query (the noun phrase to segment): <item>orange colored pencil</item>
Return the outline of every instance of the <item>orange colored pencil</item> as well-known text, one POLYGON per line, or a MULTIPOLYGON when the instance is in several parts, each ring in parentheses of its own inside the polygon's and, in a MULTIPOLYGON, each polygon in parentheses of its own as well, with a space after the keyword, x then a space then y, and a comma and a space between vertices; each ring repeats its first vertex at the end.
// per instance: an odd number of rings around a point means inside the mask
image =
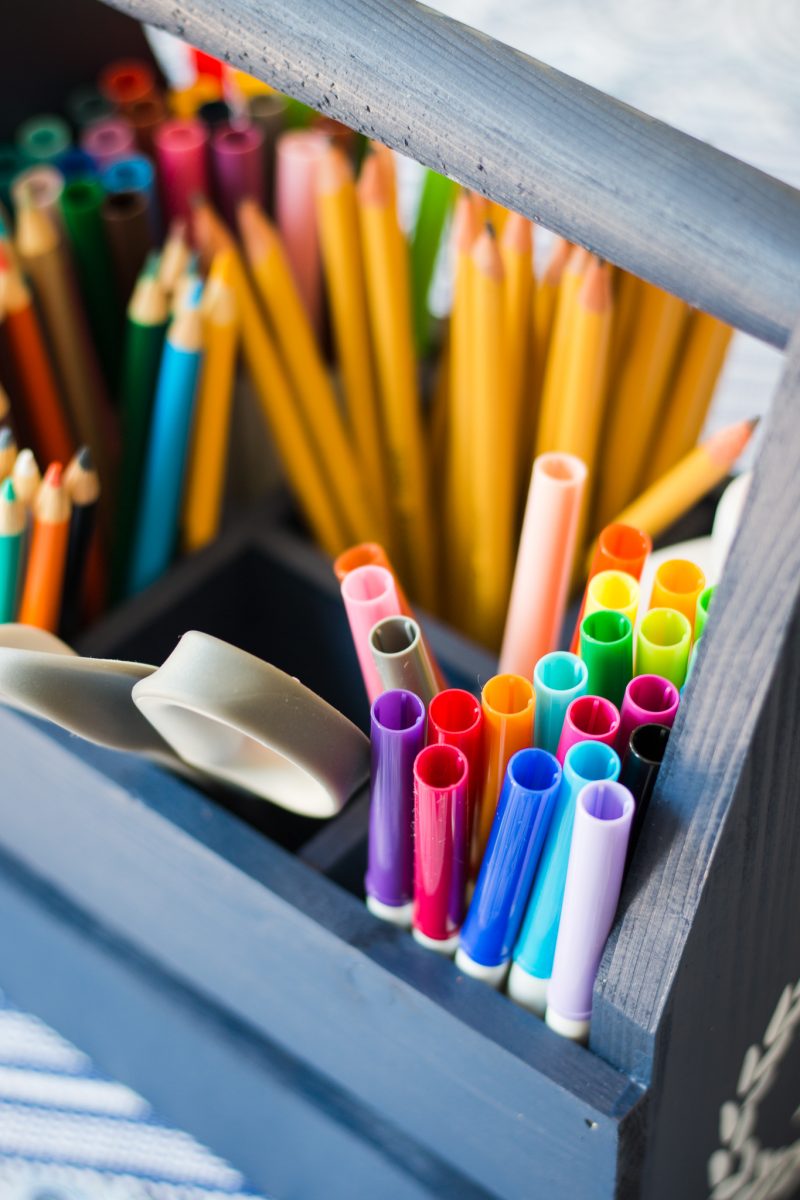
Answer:
POLYGON ((10 353, 23 395, 25 423, 29 428, 40 458, 46 461, 67 461, 73 453, 74 443, 30 292, 19 271, 6 257, 0 255, 0 311, 5 311, 5 329, 10 353))
POLYGON ((63 479, 63 469, 60 462, 54 462, 49 467, 34 502, 33 511, 34 518, 25 576, 18 618, 19 622, 54 632, 58 629, 70 526, 71 504, 63 479))

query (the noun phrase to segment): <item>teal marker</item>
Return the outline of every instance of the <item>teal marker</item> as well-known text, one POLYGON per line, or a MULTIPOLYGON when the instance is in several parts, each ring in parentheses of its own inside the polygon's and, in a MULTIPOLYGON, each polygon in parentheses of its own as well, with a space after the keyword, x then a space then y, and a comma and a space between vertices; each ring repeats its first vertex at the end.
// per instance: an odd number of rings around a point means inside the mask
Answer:
POLYGON ((7 478, 0 486, 0 623, 14 622, 16 614, 16 603, 21 556, 22 538, 26 523, 25 508, 17 498, 11 479, 7 478))
POLYGON ((552 971, 565 887, 576 804, 578 794, 588 783, 618 779, 621 767, 620 758, 611 747, 597 741, 582 741, 571 746, 564 759, 561 785, 521 930, 516 943, 507 989, 513 1000, 543 1018, 547 1001, 547 987, 552 971))
POLYGON ((553 651, 539 659, 534 669, 533 680, 536 700, 535 707, 534 746, 556 754, 567 709, 572 701, 578 697, 587 694, 588 671, 586 665, 577 655, 564 651, 553 651))
POLYGON ((599 610, 584 617, 580 629, 580 655, 588 670, 587 694, 608 698, 617 708, 621 706, 625 690, 633 675, 633 634, 631 621, 625 614, 612 610, 599 610))

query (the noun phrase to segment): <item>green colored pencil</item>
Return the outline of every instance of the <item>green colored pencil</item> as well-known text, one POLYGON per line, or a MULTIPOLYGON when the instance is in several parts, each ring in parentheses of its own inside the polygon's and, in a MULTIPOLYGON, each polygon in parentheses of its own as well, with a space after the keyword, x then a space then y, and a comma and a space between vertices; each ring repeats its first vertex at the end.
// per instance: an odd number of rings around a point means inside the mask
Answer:
POLYGON ((96 179, 78 178, 67 183, 61 195, 60 206, 70 242, 89 321, 94 337, 104 374, 109 387, 115 390, 118 380, 122 334, 122 315, 117 297, 116 283, 102 216, 105 191, 96 179))
POLYGON ((455 199, 457 186, 455 182, 431 170, 427 169, 411 241, 410 254, 411 289, 415 340, 419 355, 425 354, 429 347, 431 323, 428 308, 428 297, 444 228, 455 199))
POLYGON ((11 478, 7 478, 0 486, 0 623, 12 622, 15 618, 21 555, 22 538, 26 523, 25 506, 17 499, 11 478))
POLYGON ((128 561, 135 528, 141 478, 147 445, 151 413, 169 312, 168 298, 158 279, 159 256, 153 252, 149 257, 134 289, 127 313, 121 387, 121 414, 123 453, 120 471, 120 483, 112 553, 111 588, 113 598, 119 598, 123 593, 128 561))

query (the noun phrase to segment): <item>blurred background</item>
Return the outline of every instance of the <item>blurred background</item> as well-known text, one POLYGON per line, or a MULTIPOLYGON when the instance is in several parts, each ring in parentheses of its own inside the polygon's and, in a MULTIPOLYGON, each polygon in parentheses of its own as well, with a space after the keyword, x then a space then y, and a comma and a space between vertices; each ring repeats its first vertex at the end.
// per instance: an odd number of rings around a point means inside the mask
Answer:
MULTIPOLYGON (((543 0, 439 0, 433 6, 712 144, 796 186, 800 186, 796 133, 800 120, 800 75, 797 70, 797 47, 800 42, 800 9, 795 0, 764 0, 758 5, 739 0, 543 0)), ((0 1200, 212 1200, 253 1195, 237 1172, 185 1135, 163 1127, 145 1101, 125 1087, 99 1076, 80 1050, 13 1005, 13 998, 0 996, 0 1200)), ((94 76, 98 62, 145 51, 145 41, 135 24, 94 0, 29 1, 15 12, 15 53, 4 50, 2 137, 29 111, 57 106, 66 89, 94 76), (67 54, 62 53, 60 27, 68 21, 81 31, 67 54)), ((780 371, 780 354, 737 334, 709 420, 711 429, 765 411, 780 371)), ((413 204, 417 173, 412 165, 403 171, 407 204, 413 204)))

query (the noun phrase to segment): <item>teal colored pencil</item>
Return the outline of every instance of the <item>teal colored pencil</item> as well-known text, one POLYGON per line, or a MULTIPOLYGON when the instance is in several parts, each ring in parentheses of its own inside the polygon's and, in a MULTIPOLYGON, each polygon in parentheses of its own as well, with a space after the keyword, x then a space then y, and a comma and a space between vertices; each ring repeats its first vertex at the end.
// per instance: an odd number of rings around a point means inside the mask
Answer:
POLYGON ((25 508, 17 498, 11 479, 7 478, 0 486, 0 623, 12 622, 15 618, 23 532, 26 524, 25 508))
POLYGON ((419 354, 424 354, 429 347, 431 322, 428 307, 428 298, 444 227, 455 200, 457 186, 455 182, 431 170, 427 170, 411 241, 410 256, 411 289, 415 340, 419 354))

